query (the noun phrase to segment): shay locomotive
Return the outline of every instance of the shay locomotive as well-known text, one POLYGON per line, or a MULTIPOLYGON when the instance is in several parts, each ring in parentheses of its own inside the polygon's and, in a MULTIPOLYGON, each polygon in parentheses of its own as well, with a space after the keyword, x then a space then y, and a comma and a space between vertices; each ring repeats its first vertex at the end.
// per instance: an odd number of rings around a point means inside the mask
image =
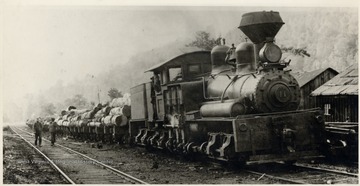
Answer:
POLYGON ((131 89, 132 101, 132 117, 129 124, 130 139, 136 144, 155 148, 164 149, 183 154, 203 154, 211 158, 228 161, 255 162, 277 161, 281 160, 290 162, 302 158, 316 157, 321 155, 321 149, 324 142, 324 122, 322 113, 319 109, 305 110, 297 110, 300 99, 300 88, 294 77, 285 69, 289 63, 281 61, 282 52, 274 42, 274 38, 284 23, 278 12, 264 12, 247 13, 243 15, 239 28, 252 42, 244 42, 233 48, 223 45, 215 46, 211 52, 195 52, 181 55, 147 70, 154 74, 151 82, 139 85, 131 89))
POLYGON ((183 54, 149 69, 153 74, 152 81, 131 88, 131 111, 128 103, 115 106, 103 106, 99 105, 92 110, 79 111, 75 110, 64 111, 57 121, 63 131, 75 137, 85 139, 126 141, 130 143, 147 147, 167 150, 172 152, 191 156, 198 154, 219 160, 241 162, 260 162, 281 161, 292 162, 300 159, 317 157, 322 155, 322 148, 325 143, 323 115, 321 109, 297 110, 300 100, 300 89, 298 83, 286 68, 289 63, 281 60, 282 53, 280 49, 274 42, 274 38, 284 23, 278 12, 269 11, 244 13, 239 28, 253 42, 242 42, 236 48, 223 45, 218 45, 210 51, 200 51, 183 54))

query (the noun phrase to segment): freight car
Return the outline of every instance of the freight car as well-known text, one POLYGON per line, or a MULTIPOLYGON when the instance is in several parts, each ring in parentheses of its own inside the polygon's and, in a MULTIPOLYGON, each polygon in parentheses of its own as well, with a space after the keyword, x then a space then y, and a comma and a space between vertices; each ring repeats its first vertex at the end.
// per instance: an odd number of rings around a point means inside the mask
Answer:
POLYGON ((281 61, 282 52, 275 42, 275 37, 284 23, 278 12, 269 11, 247 13, 243 15, 239 28, 252 42, 242 42, 236 48, 220 45, 213 48, 211 52, 205 51, 194 52, 181 55, 147 70, 153 73, 152 81, 131 88, 132 105, 131 110, 132 115, 129 125, 130 142, 139 145, 149 148, 167 149, 171 152, 188 155, 201 154, 214 159, 235 162, 265 162, 278 161, 293 162, 299 159, 312 158, 321 156, 324 145, 324 123, 323 114, 321 109, 297 110, 300 100, 300 90, 297 82, 287 69, 289 62, 281 61))

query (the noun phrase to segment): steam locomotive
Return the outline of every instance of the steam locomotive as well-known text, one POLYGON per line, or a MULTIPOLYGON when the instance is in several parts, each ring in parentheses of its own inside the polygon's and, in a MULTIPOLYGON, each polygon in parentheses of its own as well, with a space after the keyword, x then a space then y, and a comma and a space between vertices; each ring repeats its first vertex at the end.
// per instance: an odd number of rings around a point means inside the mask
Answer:
POLYGON ((238 28, 253 42, 241 42, 236 48, 223 45, 219 45, 213 48, 211 52, 201 51, 184 54, 149 69, 153 74, 152 81, 131 88, 132 103, 131 108, 131 119, 129 123, 129 132, 131 143, 152 148, 166 149, 172 152, 188 155, 199 154, 218 160, 242 162, 260 162, 283 161, 290 162, 305 158, 312 158, 320 156, 324 142, 324 121, 322 111, 318 109, 302 110, 297 110, 300 100, 300 88, 295 78, 285 69, 290 62, 281 61, 282 51, 274 42, 274 38, 284 23, 278 12, 269 11, 245 13, 238 28))
POLYGON ((319 109, 297 110, 300 102, 300 88, 295 78, 286 69, 289 63, 281 60, 282 54, 281 50, 274 42, 274 38, 284 23, 278 12, 269 11, 247 13, 243 15, 239 28, 252 42, 242 42, 236 48, 223 45, 215 46, 211 51, 199 51, 183 54, 151 68, 146 71, 154 74, 150 81, 131 88, 131 109, 129 101, 120 100, 119 104, 111 104, 106 106, 98 105, 92 110, 74 110, 64 111, 56 121, 60 126, 61 131, 76 138, 109 141, 123 141, 148 148, 164 149, 174 153, 192 156, 201 155, 218 160, 234 162, 267 162, 278 161, 293 162, 299 159, 320 157, 325 143, 323 112, 319 109))

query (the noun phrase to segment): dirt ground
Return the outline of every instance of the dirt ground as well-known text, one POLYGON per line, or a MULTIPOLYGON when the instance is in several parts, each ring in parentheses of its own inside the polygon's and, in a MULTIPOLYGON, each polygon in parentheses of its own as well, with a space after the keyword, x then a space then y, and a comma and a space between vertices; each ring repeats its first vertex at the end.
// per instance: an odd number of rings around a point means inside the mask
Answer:
MULTIPOLYGON (((66 138, 58 138, 58 143, 65 145, 84 153, 90 156, 138 178, 152 184, 281 184, 281 181, 275 181, 271 179, 247 173, 242 171, 238 168, 230 166, 223 166, 211 163, 210 163, 205 159, 200 159, 190 160, 164 152, 156 151, 149 152, 145 148, 139 147, 131 147, 124 145, 112 144, 114 145, 103 144, 101 149, 96 147, 96 144, 89 142, 81 142, 66 138)), ((354 167, 353 170, 348 172, 357 172, 357 167, 354 167)), ((337 166, 333 166, 332 169, 336 169, 337 167, 341 170, 341 166, 337 166)))
POLYGON ((14 134, 5 127, 3 131, 3 183, 6 184, 62 184, 66 183, 57 172, 52 169, 49 164, 45 163, 46 161, 30 147, 20 138, 14 134))
POLYGON ((147 152, 144 148, 138 147, 133 147, 114 145, 106 145, 105 143, 101 149, 96 148, 96 146, 91 143, 76 142, 70 139, 59 139, 58 143, 65 145, 103 162, 142 180, 152 184, 227 184, 250 183, 272 183, 272 181, 265 179, 257 182, 257 176, 251 175, 247 173, 237 171, 227 170, 219 165, 210 164, 205 162, 197 161, 192 161, 186 160, 180 157, 174 157, 169 154, 161 152, 147 152))

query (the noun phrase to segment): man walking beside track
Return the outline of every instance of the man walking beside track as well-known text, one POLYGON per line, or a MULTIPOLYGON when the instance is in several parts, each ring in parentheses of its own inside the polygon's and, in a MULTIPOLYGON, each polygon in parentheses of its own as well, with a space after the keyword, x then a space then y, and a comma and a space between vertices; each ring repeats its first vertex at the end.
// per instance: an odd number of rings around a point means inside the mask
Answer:
POLYGON ((35 147, 37 144, 38 139, 39 141, 39 147, 41 147, 42 139, 42 134, 43 126, 42 122, 40 118, 37 118, 37 120, 34 125, 35 139, 35 147))
POLYGON ((54 144, 56 140, 56 131, 57 123, 56 123, 54 118, 51 118, 51 122, 49 126, 49 131, 51 135, 51 146, 54 146, 54 144))

